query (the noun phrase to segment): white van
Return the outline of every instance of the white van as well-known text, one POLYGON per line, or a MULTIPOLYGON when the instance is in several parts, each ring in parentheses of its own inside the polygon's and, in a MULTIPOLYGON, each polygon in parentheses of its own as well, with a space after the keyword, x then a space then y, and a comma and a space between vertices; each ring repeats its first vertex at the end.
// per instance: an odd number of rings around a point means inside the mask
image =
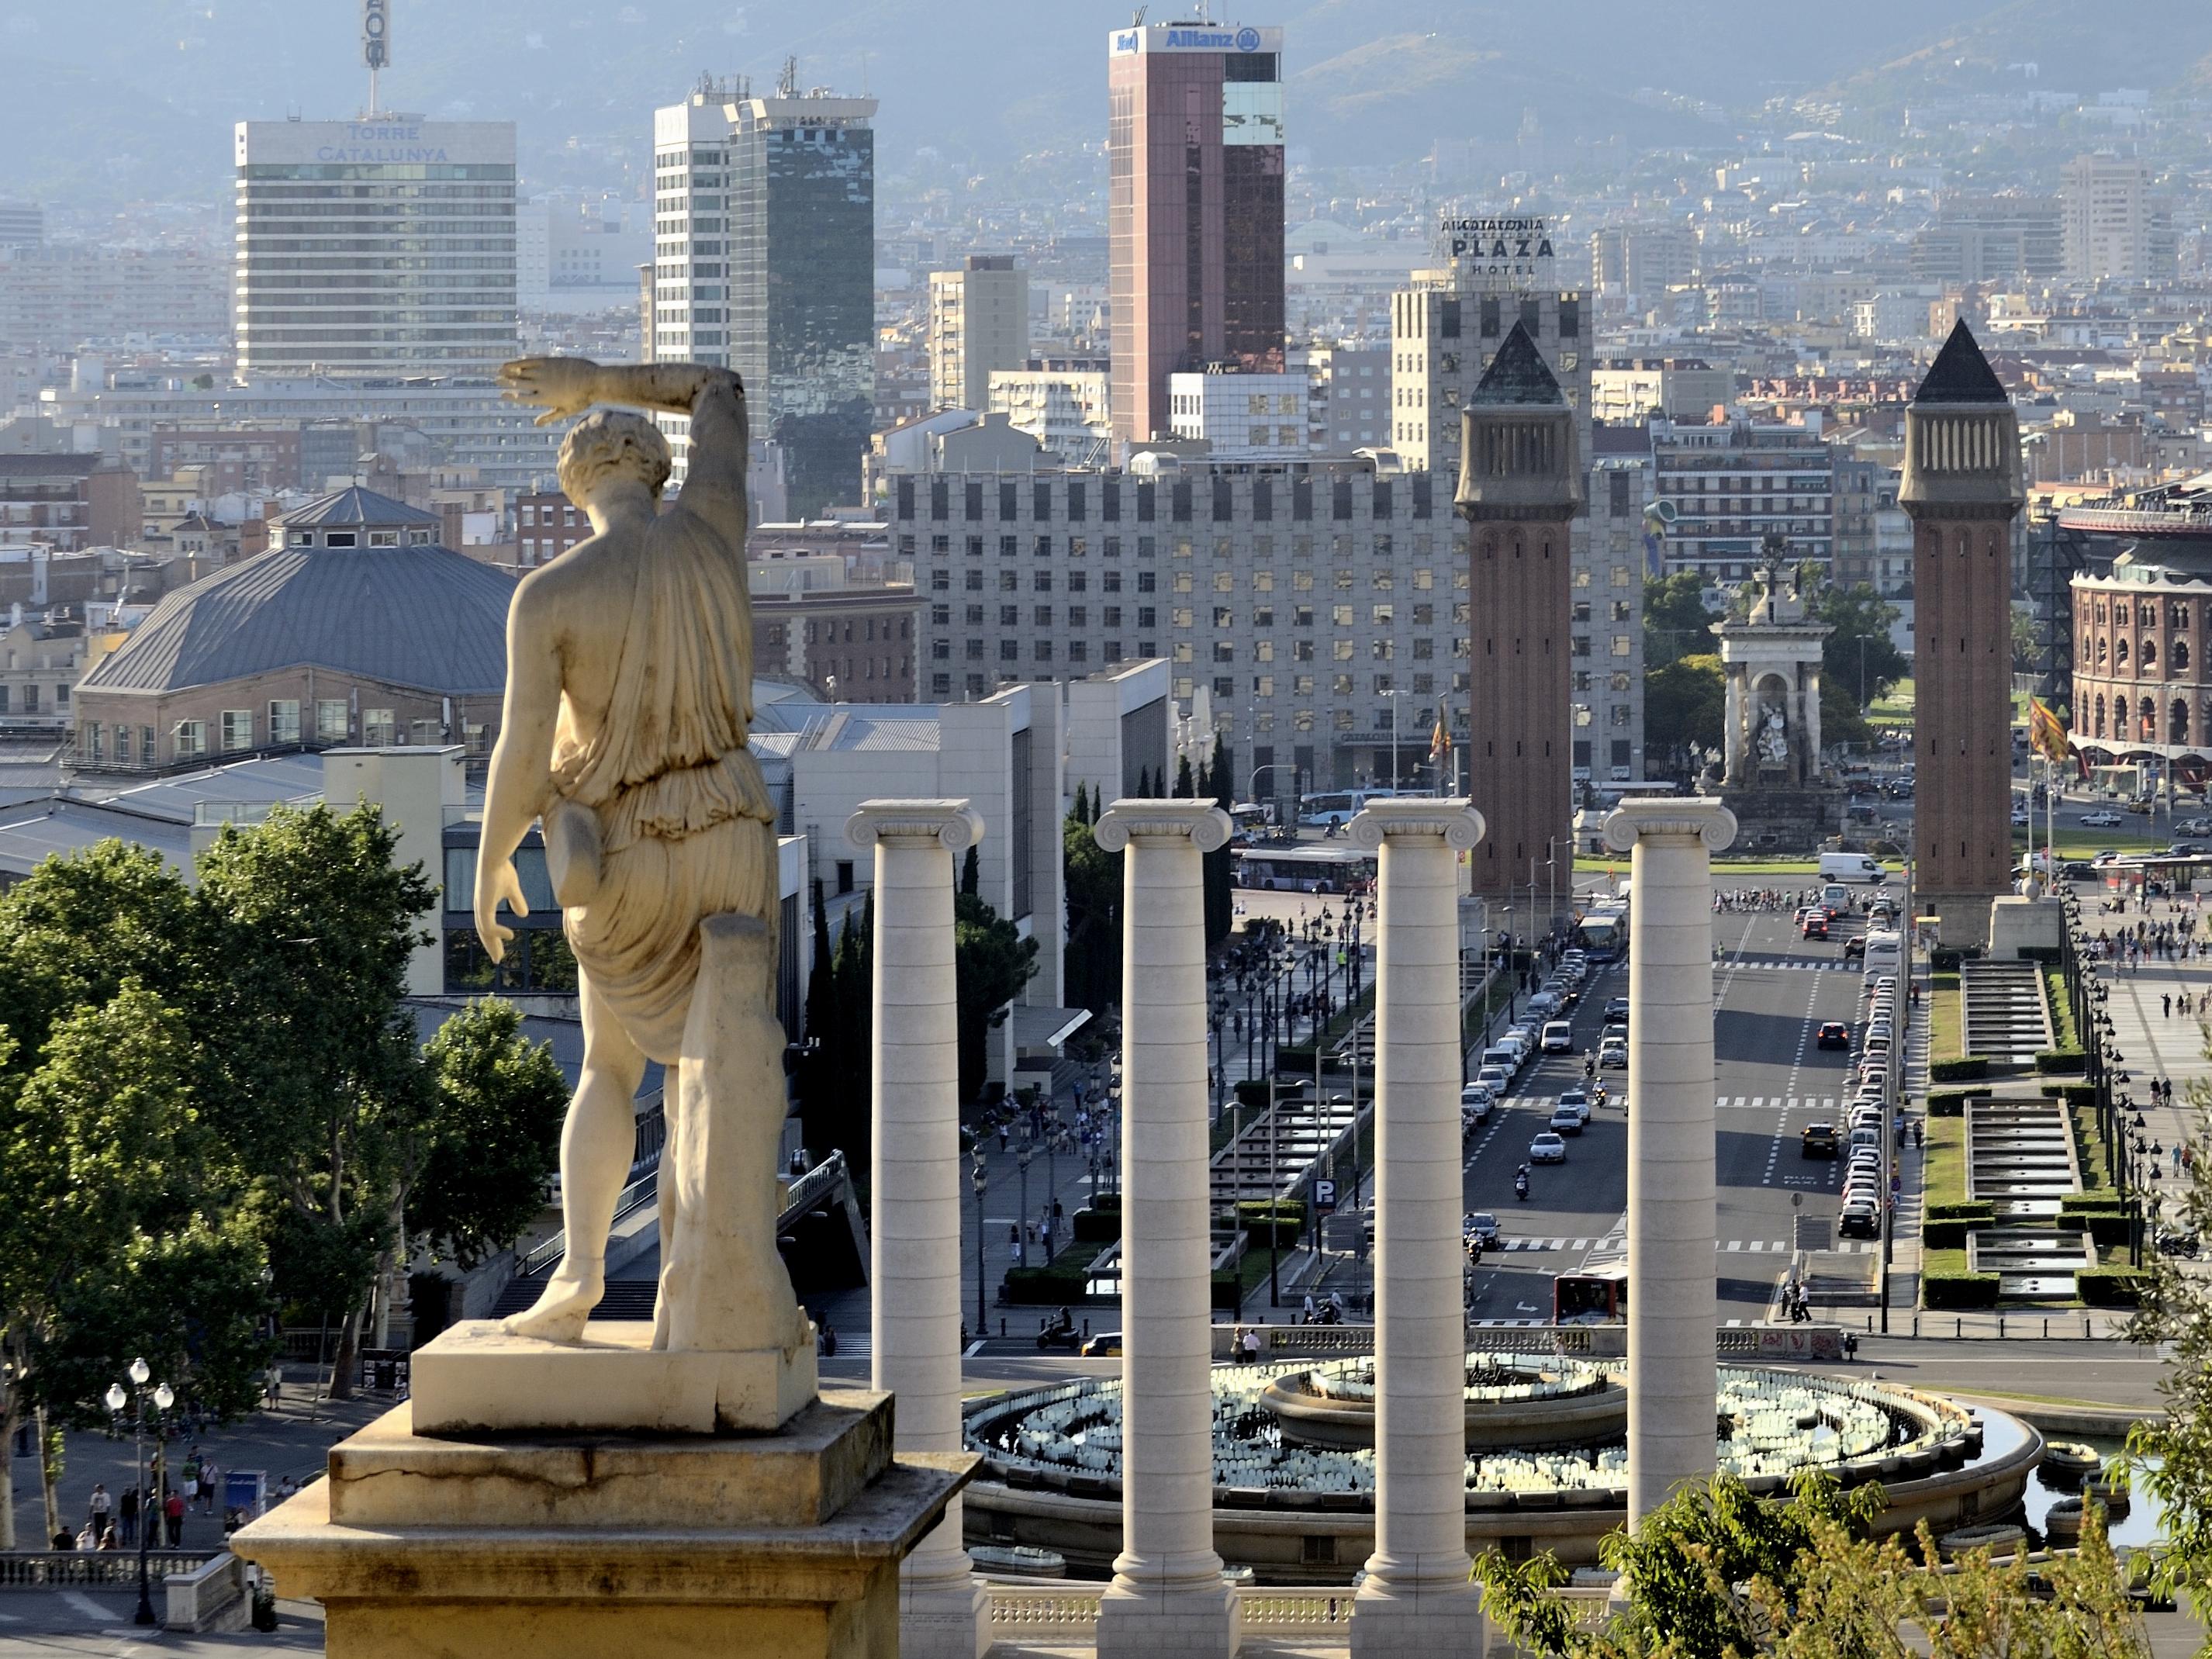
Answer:
POLYGON ((1878 884, 1887 879, 1890 872, 1879 861, 1868 854, 1854 853, 1822 853, 1820 858, 1819 873, 1824 881, 1860 881, 1878 884))
POLYGON ((1541 1038, 1541 1049, 1546 1054, 1571 1054, 1573 1050, 1573 1035, 1571 1022, 1565 1020, 1553 1020, 1544 1024, 1541 1038))

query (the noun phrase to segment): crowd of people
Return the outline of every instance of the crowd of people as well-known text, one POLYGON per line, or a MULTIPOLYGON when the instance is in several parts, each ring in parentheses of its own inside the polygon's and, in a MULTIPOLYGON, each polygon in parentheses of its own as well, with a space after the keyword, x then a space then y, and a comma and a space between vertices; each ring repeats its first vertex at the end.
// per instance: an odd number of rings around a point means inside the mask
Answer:
MULTIPOLYGON (((95 1481, 87 1501, 85 1522, 74 1534, 64 1526, 57 1529, 50 1543, 52 1550, 70 1552, 138 1548, 142 1526, 148 1529, 144 1542, 150 1547, 181 1547, 187 1515, 222 1516, 226 1534, 244 1520, 224 1503, 223 1473, 215 1459, 195 1444, 185 1455, 174 1480, 165 1474, 156 1477, 150 1498, 135 1482, 112 1494, 104 1482, 95 1481)), ((297 1484, 287 1476, 279 1496, 289 1496, 297 1484)))

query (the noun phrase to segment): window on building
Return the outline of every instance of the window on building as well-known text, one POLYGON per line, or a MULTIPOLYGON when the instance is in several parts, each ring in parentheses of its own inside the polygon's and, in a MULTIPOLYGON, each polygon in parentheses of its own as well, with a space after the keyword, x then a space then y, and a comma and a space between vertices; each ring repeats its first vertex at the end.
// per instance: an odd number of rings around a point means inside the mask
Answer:
POLYGON ((397 726, 395 711, 390 708, 371 708, 362 711, 362 743, 368 746, 390 746, 395 742, 397 726))
POLYGON ((268 703, 269 738, 271 744, 292 744, 300 741, 301 724, 301 707, 298 700, 272 700, 268 703))
POLYGON ((206 750, 206 729, 204 722, 198 720, 184 720, 177 723, 174 731, 174 750, 177 759, 183 760, 196 758, 204 754, 206 750))

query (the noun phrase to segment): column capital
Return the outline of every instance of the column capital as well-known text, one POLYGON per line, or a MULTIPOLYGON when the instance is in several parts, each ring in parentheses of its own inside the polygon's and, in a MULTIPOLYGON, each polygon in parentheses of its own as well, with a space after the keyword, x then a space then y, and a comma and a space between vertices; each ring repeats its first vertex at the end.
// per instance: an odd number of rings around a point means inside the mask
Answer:
POLYGON ((1735 816, 1716 798, 1675 799, 1661 797, 1624 799, 1604 822, 1606 843, 1618 852, 1631 852, 1642 837, 1656 836, 1697 836, 1703 841, 1709 853, 1723 850, 1732 844, 1738 829, 1735 816))
POLYGON ((1392 837, 1439 836, 1454 850, 1465 851, 1477 845, 1486 832, 1485 819, 1463 799, 1401 797, 1371 799, 1346 827, 1348 838, 1361 848, 1378 848, 1392 837))
POLYGON ((948 851, 957 853, 981 842, 985 830, 982 819, 967 799, 879 799, 863 801, 845 825, 847 839, 858 848, 868 848, 884 841, 935 841, 948 851))
POLYGON ((1136 839, 1187 838, 1200 854, 1215 851, 1225 844, 1232 830, 1229 816, 1210 800, 1182 799, 1123 799, 1115 801, 1097 822, 1093 832, 1098 846, 1109 852, 1121 852, 1136 839))

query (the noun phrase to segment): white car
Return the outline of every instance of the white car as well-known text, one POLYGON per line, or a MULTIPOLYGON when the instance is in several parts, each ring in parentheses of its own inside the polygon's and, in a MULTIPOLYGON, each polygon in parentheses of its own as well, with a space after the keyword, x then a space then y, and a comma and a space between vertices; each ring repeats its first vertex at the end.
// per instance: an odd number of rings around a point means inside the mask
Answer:
POLYGON ((1485 1066, 1478 1071, 1475 1081, 1489 1089, 1494 1097, 1501 1097, 1510 1086, 1510 1075, 1504 1068, 1493 1066, 1485 1066))
POLYGON ((1547 1130, 1537 1134, 1528 1145, 1528 1159, 1532 1164, 1564 1164, 1566 1160, 1566 1149, 1565 1141, 1559 1134, 1547 1130))
POLYGON ((1624 1069, 1628 1066, 1628 1048, 1625 1041, 1609 1040, 1601 1043, 1598 1057, 1599 1066, 1606 1068, 1624 1069))
POLYGON ((1548 1021, 1543 1028, 1540 1047, 1545 1054, 1572 1054, 1574 1046, 1572 1026, 1570 1022, 1563 1019, 1548 1021))
POLYGON ((2115 829, 2122 827, 2125 821, 2123 816, 2117 812, 2101 810, 2086 814, 2079 820, 2081 826, 2085 828, 2115 829))
POLYGON ((1463 1087, 1460 1098, 1464 1126, 1478 1125, 1486 1121, 1494 1105, 1494 1095, 1486 1085, 1478 1081, 1463 1087))

